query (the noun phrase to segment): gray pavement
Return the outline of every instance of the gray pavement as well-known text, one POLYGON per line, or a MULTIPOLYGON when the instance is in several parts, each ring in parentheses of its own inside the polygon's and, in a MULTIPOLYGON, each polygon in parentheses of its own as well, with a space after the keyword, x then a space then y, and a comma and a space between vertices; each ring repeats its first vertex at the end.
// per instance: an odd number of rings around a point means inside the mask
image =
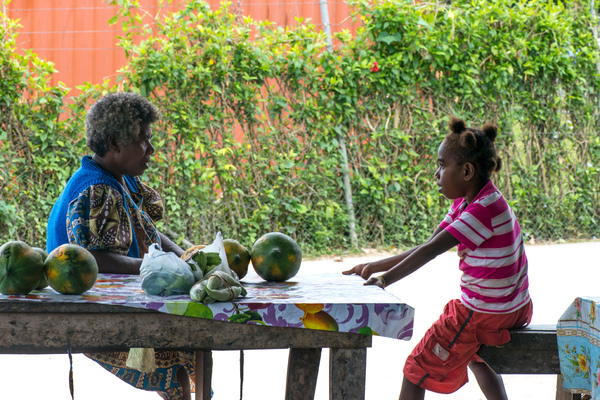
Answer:
MULTIPOLYGON (((367 352, 367 371, 366 400, 397 400, 402 379, 402 368, 405 358, 429 326, 439 315, 445 303, 459 295, 459 283, 458 258, 453 251, 440 256, 409 277, 386 289, 416 309, 414 336, 409 342, 374 336, 373 345, 367 352)), ((593 242, 527 246, 530 269, 530 289, 534 304, 533 324, 554 324, 577 295, 600 295, 600 241, 593 242)), ((67 355, 0 355, 0 399, 69 400, 68 381, 69 364, 67 355)), ((245 400, 283 399, 288 352, 282 350, 245 351, 245 370, 243 396, 245 400)), ((159 399, 156 394, 133 389, 82 355, 76 354, 74 360, 75 400, 126 399, 130 400, 159 399)), ((214 361, 213 386, 216 400, 240 399, 239 352, 213 352, 214 361)), ((504 379, 509 398, 523 400, 554 400, 556 376, 505 375, 504 379)), ((331 258, 302 262, 301 273, 341 271, 371 259, 380 259, 381 255, 367 255, 363 257, 349 257, 334 263, 331 258)), ((476 400, 484 398, 472 377, 467 385, 451 395, 426 394, 426 400, 476 400)), ((328 350, 323 351, 316 396, 317 400, 328 400, 328 350)))

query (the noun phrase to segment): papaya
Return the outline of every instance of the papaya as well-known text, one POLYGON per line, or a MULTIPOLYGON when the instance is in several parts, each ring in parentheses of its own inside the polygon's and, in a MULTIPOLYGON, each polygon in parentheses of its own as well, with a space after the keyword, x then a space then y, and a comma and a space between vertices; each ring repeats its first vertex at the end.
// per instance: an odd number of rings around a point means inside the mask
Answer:
POLYGON ((10 241, 0 246, 0 293, 7 295, 25 295, 36 288, 40 281, 43 275, 44 260, 40 254, 23 241, 10 241))
POLYGON ((315 313, 306 313, 301 319, 303 324, 306 328, 311 329, 331 331, 338 331, 339 329, 338 324, 332 316, 324 311, 320 311, 315 313))
MULTIPOLYGON (((43 274, 42 272, 42 276, 38 285, 35 289, 39 290, 43 289, 48 286, 48 282, 44 272, 43 274)), ((32 249, 38 252, 41 256, 44 263, 48 256, 48 253, 43 248, 37 247, 32 247, 32 249)))
POLYGON ((56 291, 63 294, 72 295, 79 295, 90 289, 96 281, 98 274, 98 265, 93 255, 86 249, 80 246, 73 244, 63 244, 53 250, 49 255, 44 265, 44 271, 49 285, 56 291))
POLYGON ((263 279, 270 282, 282 282, 291 278, 297 274, 301 265, 302 255, 300 247, 291 237, 279 232, 270 232, 259 238, 253 245, 251 249, 251 259, 252 265, 257 274, 263 279))
POLYGON ((225 251, 230 269, 234 271, 241 280, 245 276, 248 272, 248 268, 251 258, 251 254, 249 250, 244 246, 234 239, 224 239, 223 242, 225 251))

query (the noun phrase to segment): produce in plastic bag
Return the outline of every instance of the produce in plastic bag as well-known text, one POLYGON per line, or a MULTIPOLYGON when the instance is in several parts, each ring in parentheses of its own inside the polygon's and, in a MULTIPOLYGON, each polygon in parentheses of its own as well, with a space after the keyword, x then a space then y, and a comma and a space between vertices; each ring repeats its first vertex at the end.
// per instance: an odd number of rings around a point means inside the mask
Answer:
POLYGON ((222 271, 215 271, 200 281, 194 284, 190 291, 190 296, 193 301, 208 303, 213 303, 217 301, 229 301, 240 296, 246 296, 247 291, 235 277, 222 271))
MULTIPOLYGON (((223 242, 223 238, 221 232, 218 232, 213 243, 207 246, 199 245, 186 250, 184 254, 180 257, 185 261, 191 264, 196 263, 200 268, 204 277, 205 276, 216 271, 221 271, 234 277, 234 279, 238 279, 236 274, 229 267, 223 242)), ((198 282, 202 277, 198 278, 195 272, 194 273, 198 282)))
POLYGON ((218 252, 205 252, 206 245, 197 245, 186 250, 186 252, 180 257, 189 264, 196 279, 198 281, 211 272, 217 266, 222 262, 218 252))
POLYGON ((174 253, 170 252, 165 252, 158 248, 158 244, 155 243, 151 245, 147 254, 145 254, 140 268, 141 284, 143 291, 150 295, 154 295, 165 296, 181 294, 188 294, 195 281, 194 276, 189 265, 174 253))
POLYGON ((207 246, 203 245, 197 245, 187 249, 181 257, 190 267, 194 276, 196 282, 200 280, 204 277, 204 273, 197 262, 191 257, 190 253, 195 252, 207 246))

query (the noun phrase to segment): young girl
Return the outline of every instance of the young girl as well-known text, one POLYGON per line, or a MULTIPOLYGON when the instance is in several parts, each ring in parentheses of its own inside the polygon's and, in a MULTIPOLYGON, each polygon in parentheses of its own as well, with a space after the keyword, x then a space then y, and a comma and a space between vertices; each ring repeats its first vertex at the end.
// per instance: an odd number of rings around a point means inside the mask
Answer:
POLYGON ((527 325, 531 320, 532 306, 528 290, 528 267, 521 230, 511 208, 489 178, 501 168, 501 161, 496 152, 494 142, 497 136, 497 127, 488 123, 481 130, 467 127, 462 120, 452 117, 449 124, 451 132, 444 139, 438 149, 438 168, 435 174, 440 194, 454 201, 448 213, 428 241, 401 254, 375 262, 358 265, 343 274, 357 274, 368 280, 364 285, 376 285, 382 288, 403 278, 415 271, 440 254, 458 245, 459 268, 462 272, 460 300, 451 300, 445 307, 441 316, 431 327, 406 360, 400 400, 424 399, 426 390, 442 393, 453 393, 467 382, 467 366, 471 369, 488 400, 507 399, 502 379, 476 354, 482 344, 499 345, 507 343, 510 339, 508 329, 527 325), (379 276, 370 276, 378 272, 385 272, 379 276))

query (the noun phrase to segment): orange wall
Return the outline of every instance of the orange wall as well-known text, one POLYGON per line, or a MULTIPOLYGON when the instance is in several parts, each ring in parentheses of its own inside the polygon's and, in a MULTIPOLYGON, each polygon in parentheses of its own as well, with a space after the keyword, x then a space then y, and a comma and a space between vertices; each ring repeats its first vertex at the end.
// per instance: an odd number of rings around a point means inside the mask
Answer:
MULTIPOLYGON (((12 19, 19 19, 22 26, 18 38, 18 47, 22 49, 31 49, 42 58, 53 62, 58 72, 51 81, 55 86, 58 81, 64 82, 66 86, 72 88, 71 95, 77 94, 75 87, 85 82, 100 83, 105 79, 112 79, 113 84, 117 70, 127 62, 123 52, 116 44, 121 33, 120 24, 109 25, 107 21, 116 14, 117 8, 109 5, 106 0, 14 0, 4 8, 6 15, 12 19)), ((251 17, 256 20, 268 20, 281 26, 294 25, 296 16, 308 19, 318 28, 322 26, 319 0, 276 1, 272 0, 251 0, 238 2, 233 1, 234 6, 240 6, 242 15, 251 17)), ((332 33, 345 29, 355 31, 357 24, 350 20, 350 7, 341 0, 327 2, 332 33)), ((157 0, 140 0, 139 3, 150 13, 157 12, 157 0)), ((213 9, 220 7, 220 1, 210 0, 209 3, 213 9)), ((182 4, 175 0, 172 4, 182 4)), ((175 11, 178 6, 170 6, 175 11)))

